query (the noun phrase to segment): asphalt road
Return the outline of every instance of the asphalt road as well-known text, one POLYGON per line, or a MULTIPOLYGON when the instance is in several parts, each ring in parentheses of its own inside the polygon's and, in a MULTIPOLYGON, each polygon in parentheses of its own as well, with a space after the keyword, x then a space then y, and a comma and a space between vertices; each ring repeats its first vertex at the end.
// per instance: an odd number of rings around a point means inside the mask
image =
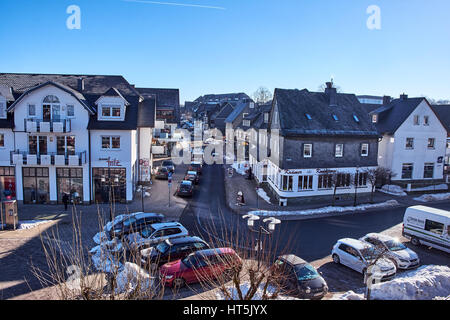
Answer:
MULTIPOLYGON (((384 209, 336 217, 296 221, 287 221, 278 226, 276 231, 265 245, 266 249, 277 247, 277 253, 293 253, 308 261, 319 260, 329 256, 333 245, 341 238, 359 238, 370 232, 381 232, 402 223, 405 209, 400 207, 391 209, 384 209)), ((252 243, 247 239, 256 239, 257 233, 250 232, 244 220, 227 208, 225 199, 224 172, 221 165, 204 166, 200 184, 193 198, 181 217, 180 222, 195 234, 207 239, 212 238, 225 240, 232 239, 233 244, 239 239, 240 246, 247 247, 252 243)), ((450 209, 450 202, 441 203, 431 205, 443 209, 450 209)))

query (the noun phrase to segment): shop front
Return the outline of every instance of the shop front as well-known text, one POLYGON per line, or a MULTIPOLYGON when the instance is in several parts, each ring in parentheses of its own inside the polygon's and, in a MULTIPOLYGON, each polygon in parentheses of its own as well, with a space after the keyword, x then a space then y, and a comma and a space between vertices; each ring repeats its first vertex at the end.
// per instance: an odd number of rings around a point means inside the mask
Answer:
POLYGON ((49 168, 43 167, 39 168, 29 167, 23 167, 23 200, 25 204, 49 204, 50 200, 49 183, 49 168))
POLYGON ((0 196, 2 200, 8 200, 15 199, 16 197, 16 187, 15 172, 15 168, 13 167, 0 167, 0 196))
POLYGON ((83 168, 56 168, 57 190, 57 200, 61 205, 64 194, 68 194, 72 202, 76 204, 81 204, 83 201, 83 168))
POLYGON ((126 203, 126 168, 93 168, 94 201, 97 203, 109 203, 110 199, 115 202, 120 203, 126 203))

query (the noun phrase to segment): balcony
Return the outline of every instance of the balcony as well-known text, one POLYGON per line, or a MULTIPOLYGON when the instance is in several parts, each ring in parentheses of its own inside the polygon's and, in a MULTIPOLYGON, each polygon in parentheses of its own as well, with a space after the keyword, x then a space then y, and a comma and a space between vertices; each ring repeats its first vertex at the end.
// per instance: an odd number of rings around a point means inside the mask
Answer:
POLYGON ((25 151, 11 151, 10 157, 10 161, 11 165, 26 165, 49 166, 53 165, 58 166, 81 166, 87 163, 87 152, 78 152, 73 155, 66 154, 60 155, 56 153, 38 154, 31 154, 25 151))
POLYGON ((71 119, 46 120, 40 119, 30 118, 26 118, 28 119, 24 119, 24 127, 26 132, 33 133, 37 132, 44 133, 67 133, 71 132, 71 119))

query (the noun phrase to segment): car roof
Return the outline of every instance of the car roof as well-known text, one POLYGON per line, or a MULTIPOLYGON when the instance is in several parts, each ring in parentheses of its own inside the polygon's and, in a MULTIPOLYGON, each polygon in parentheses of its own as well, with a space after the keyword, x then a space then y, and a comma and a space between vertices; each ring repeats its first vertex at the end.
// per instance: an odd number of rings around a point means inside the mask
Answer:
POLYGON ((188 171, 187 174, 190 175, 197 175, 197 172, 193 171, 188 171))
POLYGON ((151 225, 151 227, 157 230, 157 229, 161 229, 169 227, 182 227, 184 228, 180 223, 176 222, 166 222, 162 223, 156 223, 151 225))
POLYGON ((385 242, 386 241, 392 240, 396 239, 387 235, 376 233, 368 233, 364 238, 368 237, 380 240, 381 241, 385 242))
POLYGON ((217 248, 215 249, 211 249, 201 250, 191 254, 192 255, 194 255, 199 256, 197 255, 204 256, 211 256, 221 254, 234 254, 235 252, 233 249, 229 248, 217 248))
POLYGON ((191 161, 191 165, 201 165, 201 163, 197 161, 193 161, 192 163, 191 161))
POLYGON ((192 182, 190 181, 184 180, 179 184, 183 185, 187 185, 192 186, 192 182))
POLYGON ((292 254, 290 255, 286 255, 280 256, 276 259, 282 260, 287 263, 293 265, 293 266, 301 264, 305 264, 309 263, 299 257, 292 254))
POLYGON ((348 238, 338 240, 339 244, 340 243, 348 245, 358 250, 361 250, 367 248, 373 247, 373 246, 360 240, 348 238))
POLYGON ((194 236, 188 236, 184 237, 168 239, 166 242, 170 245, 174 245, 188 243, 199 242, 206 243, 204 240, 198 237, 194 236))
POLYGON ((161 214, 156 213, 152 213, 136 212, 138 213, 134 213, 131 215, 138 219, 149 217, 165 217, 161 214))

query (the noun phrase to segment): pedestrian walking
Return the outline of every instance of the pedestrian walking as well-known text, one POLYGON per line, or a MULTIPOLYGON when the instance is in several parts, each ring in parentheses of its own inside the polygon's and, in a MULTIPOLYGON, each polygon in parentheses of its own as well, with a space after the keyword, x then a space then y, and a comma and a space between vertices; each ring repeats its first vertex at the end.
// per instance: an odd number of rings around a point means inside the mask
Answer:
POLYGON ((64 193, 62 200, 64 205, 65 211, 67 211, 68 207, 69 197, 67 193, 64 193))

